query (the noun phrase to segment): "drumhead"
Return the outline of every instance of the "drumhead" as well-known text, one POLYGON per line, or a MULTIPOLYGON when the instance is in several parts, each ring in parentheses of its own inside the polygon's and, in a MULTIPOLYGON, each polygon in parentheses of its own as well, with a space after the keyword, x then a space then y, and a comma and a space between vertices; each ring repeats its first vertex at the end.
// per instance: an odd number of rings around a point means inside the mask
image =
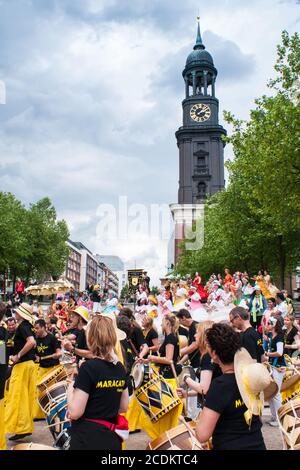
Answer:
POLYGON ((37 383, 37 387, 42 386, 40 385, 45 385, 50 381, 57 376, 63 371, 64 367, 63 365, 59 365, 56 369, 51 372, 44 377, 43 378, 40 382, 37 383))
POLYGON ((59 450, 50 446, 34 443, 30 442, 32 443, 28 443, 18 444, 11 449, 19 451, 28 450, 32 451, 33 450, 49 450, 53 451, 54 450, 59 450))
POLYGON ((185 387, 185 385, 183 381, 183 377, 188 374, 191 378, 192 380, 196 380, 196 374, 192 366, 188 365, 184 366, 182 366, 182 370, 178 377, 178 382, 179 380, 180 387, 185 387))
POLYGON ((131 375, 133 379, 135 388, 136 389, 140 387, 142 385, 144 376, 144 364, 140 363, 135 363, 132 369, 131 375))

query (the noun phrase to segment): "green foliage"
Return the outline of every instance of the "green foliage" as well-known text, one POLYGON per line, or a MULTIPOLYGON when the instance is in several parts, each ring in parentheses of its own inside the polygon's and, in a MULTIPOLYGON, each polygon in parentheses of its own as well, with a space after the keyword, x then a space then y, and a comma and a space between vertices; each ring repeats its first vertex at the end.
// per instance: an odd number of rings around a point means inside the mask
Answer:
POLYGON ((68 253, 68 249, 66 242, 69 236, 68 228, 65 221, 58 221, 55 209, 48 198, 44 198, 32 205, 27 210, 12 194, 0 192, 0 208, 1 212, 0 229, 1 234, 0 241, 0 272, 4 272, 9 269, 13 276, 19 276, 28 280, 32 277, 40 279, 46 276, 59 276, 64 270, 68 253))
POLYGON ((129 287, 127 283, 122 289, 120 294, 120 298, 121 300, 125 300, 125 301, 129 299, 130 297, 129 287))
POLYGON ((254 273, 261 268, 269 269, 274 275, 279 275, 282 287, 285 273, 295 269, 300 260, 300 154, 299 150, 300 130, 299 82, 300 62, 300 40, 297 33, 290 37, 287 32, 282 32, 282 45, 278 46, 278 58, 275 66, 278 76, 268 84, 274 96, 264 96, 256 100, 256 108, 252 110, 248 122, 238 120, 229 112, 224 113, 225 119, 233 128, 232 135, 226 138, 227 143, 232 143, 235 159, 227 163, 229 174, 229 184, 226 190, 210 198, 206 206, 205 217, 205 237, 203 249, 195 252, 189 252, 184 249, 176 270, 182 274, 193 271, 200 271, 205 275, 215 272, 222 272, 226 265, 233 270, 247 270, 254 273))

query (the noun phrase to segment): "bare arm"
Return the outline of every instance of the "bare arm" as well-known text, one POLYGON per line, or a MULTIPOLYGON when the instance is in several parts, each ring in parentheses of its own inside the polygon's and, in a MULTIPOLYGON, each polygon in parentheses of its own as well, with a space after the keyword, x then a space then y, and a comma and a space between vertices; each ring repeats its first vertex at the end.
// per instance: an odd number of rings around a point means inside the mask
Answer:
POLYGON ((126 413, 126 412, 128 408, 129 400, 129 396, 128 389, 126 389, 122 392, 119 409, 119 413, 126 413))
POLYGON ((149 361, 161 364, 170 365, 173 359, 174 349, 174 345, 172 344, 167 344, 166 347, 166 356, 164 357, 154 356, 150 356, 148 357, 149 361))
POLYGON ((204 407, 203 411, 201 413, 197 422, 196 429, 196 437, 201 443, 209 441, 208 440, 212 435, 216 426, 218 420, 220 416, 220 414, 208 408, 204 407))
POLYGON ((190 344, 190 345, 183 348, 180 351, 181 356, 183 355, 190 354, 198 349, 198 346, 195 340, 194 342, 190 344))
POLYGON ((76 388, 76 389, 73 388, 73 384, 71 383, 68 388, 67 392, 68 410, 68 415, 71 420, 78 420, 84 413, 89 396, 89 394, 81 390, 76 388))
POLYGON ((186 379, 186 383, 189 387, 190 388, 200 394, 202 394, 206 395, 209 389, 211 383, 212 377, 212 371, 208 370, 204 370, 202 371, 201 372, 201 379, 199 383, 189 378, 186 379))

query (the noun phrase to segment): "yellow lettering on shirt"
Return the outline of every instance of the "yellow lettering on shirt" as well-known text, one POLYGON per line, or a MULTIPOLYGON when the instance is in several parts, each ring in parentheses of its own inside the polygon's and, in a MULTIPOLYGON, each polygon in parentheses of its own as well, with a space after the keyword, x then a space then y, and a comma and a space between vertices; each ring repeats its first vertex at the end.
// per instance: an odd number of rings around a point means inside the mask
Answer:
POLYGON ((38 353, 39 353, 43 354, 48 348, 48 346, 40 344, 41 345, 37 345, 37 349, 38 353))
POLYGON ((243 400, 239 399, 237 400, 235 400, 235 408, 237 408, 243 406, 244 404, 243 400))
POLYGON ((107 381, 98 381, 96 385, 96 388, 118 388, 122 387, 122 391, 125 385, 125 380, 109 380, 107 381))

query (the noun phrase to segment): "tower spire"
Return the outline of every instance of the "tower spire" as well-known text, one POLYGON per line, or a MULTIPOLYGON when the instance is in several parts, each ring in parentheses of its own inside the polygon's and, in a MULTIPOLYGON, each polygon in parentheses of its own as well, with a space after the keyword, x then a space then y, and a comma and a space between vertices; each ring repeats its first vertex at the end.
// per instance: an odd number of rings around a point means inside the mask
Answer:
POLYGON ((200 29, 200 16, 198 16, 197 19, 198 23, 197 32, 196 43, 194 47, 194 50, 201 49, 205 49, 205 46, 203 44, 200 29))

